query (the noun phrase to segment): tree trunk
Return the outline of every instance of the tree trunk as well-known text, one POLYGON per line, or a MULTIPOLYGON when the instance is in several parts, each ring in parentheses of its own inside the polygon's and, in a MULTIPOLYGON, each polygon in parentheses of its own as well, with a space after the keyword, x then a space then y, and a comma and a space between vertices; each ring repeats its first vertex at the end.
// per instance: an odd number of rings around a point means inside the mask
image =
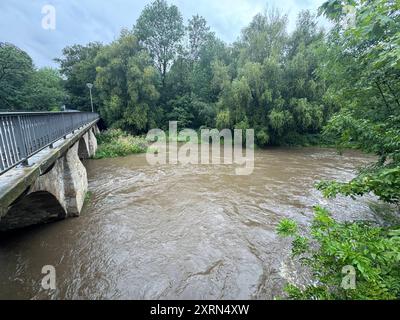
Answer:
POLYGON ((389 105, 385 97, 380 85, 378 81, 375 81, 376 84, 379 90, 380 94, 382 97, 384 101, 387 108, 390 109, 389 105))

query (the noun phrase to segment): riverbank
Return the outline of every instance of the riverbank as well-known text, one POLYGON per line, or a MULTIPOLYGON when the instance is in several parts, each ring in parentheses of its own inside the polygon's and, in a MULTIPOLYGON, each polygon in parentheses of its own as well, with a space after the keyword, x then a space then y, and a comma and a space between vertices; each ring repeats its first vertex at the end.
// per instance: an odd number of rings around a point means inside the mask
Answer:
POLYGON ((98 144, 98 149, 94 158, 94 159, 113 158, 126 156, 132 154, 145 153, 148 149, 148 143, 144 137, 138 136, 133 136, 128 134, 119 129, 111 129, 101 133, 97 136, 98 144))
MULTIPOLYGON (((119 129, 110 129, 105 131, 104 131, 97 136, 99 147, 94 159, 98 159, 122 157, 134 154, 146 153, 153 142, 152 139, 148 139, 144 136, 134 136, 119 129)), ((270 147, 310 147, 333 148, 337 147, 333 143, 323 140, 319 134, 314 135, 308 135, 300 136, 301 139, 297 138, 289 139, 280 145, 274 146, 269 146, 270 147)), ((168 136, 168 132, 165 141, 172 142, 185 143, 191 141, 187 138, 178 136, 168 136)), ((266 149, 269 147, 254 145, 254 149, 266 149)), ((225 144, 222 138, 220 141, 221 145, 225 144)), ((160 136, 157 141, 164 141, 160 136)), ((203 143, 199 137, 198 144, 203 143)))

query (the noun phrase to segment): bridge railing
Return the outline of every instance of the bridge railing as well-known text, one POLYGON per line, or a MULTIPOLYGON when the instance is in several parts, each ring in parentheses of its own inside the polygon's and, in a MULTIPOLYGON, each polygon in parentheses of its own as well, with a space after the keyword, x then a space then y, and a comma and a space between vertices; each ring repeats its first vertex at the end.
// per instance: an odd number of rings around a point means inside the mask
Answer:
POLYGON ((97 113, 79 112, 34 112, 30 113, 16 112, 14 113, 0 113, 0 175, 19 164, 26 162, 28 158, 34 155, 55 142, 76 130, 98 119, 99 115, 97 113))

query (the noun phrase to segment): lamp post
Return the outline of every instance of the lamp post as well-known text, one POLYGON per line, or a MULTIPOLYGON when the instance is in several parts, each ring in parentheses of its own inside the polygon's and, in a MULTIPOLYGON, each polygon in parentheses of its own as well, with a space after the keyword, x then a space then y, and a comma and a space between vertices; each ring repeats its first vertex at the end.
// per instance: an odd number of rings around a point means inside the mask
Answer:
POLYGON ((94 113, 94 109, 92 96, 92 92, 93 84, 91 83, 87 83, 87 87, 89 88, 90 94, 91 103, 92 113, 94 113))

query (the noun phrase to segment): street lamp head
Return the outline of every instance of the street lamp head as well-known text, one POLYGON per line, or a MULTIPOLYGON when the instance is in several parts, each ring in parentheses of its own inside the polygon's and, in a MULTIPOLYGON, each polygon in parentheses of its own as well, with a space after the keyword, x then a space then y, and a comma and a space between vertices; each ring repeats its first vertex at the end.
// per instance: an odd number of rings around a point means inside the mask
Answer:
POLYGON ((92 89, 93 88, 93 84, 92 83, 88 83, 86 84, 89 89, 92 89))

